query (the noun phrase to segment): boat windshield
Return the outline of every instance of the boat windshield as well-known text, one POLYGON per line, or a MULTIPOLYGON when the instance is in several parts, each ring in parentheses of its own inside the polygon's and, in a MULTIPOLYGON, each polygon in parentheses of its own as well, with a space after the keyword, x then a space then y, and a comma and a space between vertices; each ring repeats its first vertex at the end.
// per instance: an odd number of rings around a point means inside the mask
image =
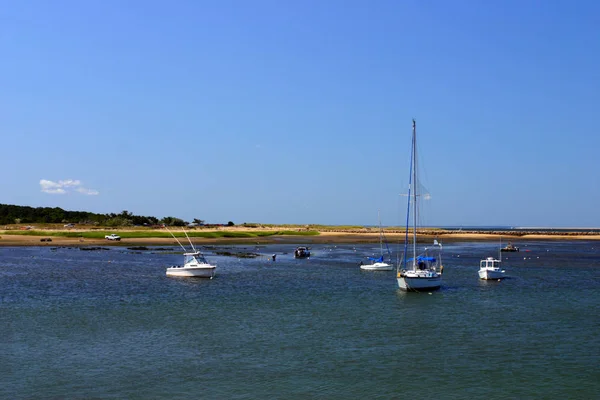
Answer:
POLYGON ((483 267, 485 266, 487 268, 491 267, 494 268, 499 268, 500 261, 498 260, 493 259, 489 258, 491 259, 482 260, 480 263, 480 266, 483 267))
POLYGON ((195 262, 200 264, 207 263, 206 259, 205 258, 201 253, 196 253, 198 254, 185 254, 184 257, 184 263, 186 264, 190 263, 195 262))

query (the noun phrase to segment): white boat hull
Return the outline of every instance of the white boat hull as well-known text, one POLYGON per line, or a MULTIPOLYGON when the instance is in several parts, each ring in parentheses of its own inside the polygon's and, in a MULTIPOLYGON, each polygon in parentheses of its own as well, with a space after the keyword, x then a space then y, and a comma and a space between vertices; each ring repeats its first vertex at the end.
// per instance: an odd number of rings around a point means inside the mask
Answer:
POLYGON ((182 277, 191 277, 208 278, 212 279, 215 274, 215 266, 207 265, 206 266, 188 267, 173 267, 167 268, 166 273, 167 276, 182 277))
POLYGON ((360 265, 362 266, 359 267, 363 270, 378 271, 392 271, 394 268, 394 266, 386 263, 380 262, 376 262, 378 263, 360 265))
POLYGON ((407 272, 399 273, 397 278, 398 284, 400 289, 406 291, 423 291, 436 290, 441 287, 441 275, 430 271, 416 272, 409 271, 407 272))
POLYGON ((483 280, 496 280, 505 278, 505 274, 504 271, 497 269, 487 269, 483 268, 485 269, 481 269, 477 272, 479 273, 479 278, 483 280))

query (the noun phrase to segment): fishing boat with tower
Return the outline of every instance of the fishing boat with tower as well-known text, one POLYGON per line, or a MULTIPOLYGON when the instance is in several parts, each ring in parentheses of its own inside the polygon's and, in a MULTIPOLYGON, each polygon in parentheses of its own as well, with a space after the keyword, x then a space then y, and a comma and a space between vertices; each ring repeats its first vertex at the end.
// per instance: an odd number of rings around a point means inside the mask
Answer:
POLYGON ((212 279, 215 275, 216 266, 209 263, 201 252, 195 248, 187 233, 183 231, 190 244, 192 251, 188 251, 168 228, 165 227, 184 251, 183 255, 184 259, 183 265, 179 265, 168 267, 166 271, 166 276, 177 277, 188 277, 207 278, 212 279))

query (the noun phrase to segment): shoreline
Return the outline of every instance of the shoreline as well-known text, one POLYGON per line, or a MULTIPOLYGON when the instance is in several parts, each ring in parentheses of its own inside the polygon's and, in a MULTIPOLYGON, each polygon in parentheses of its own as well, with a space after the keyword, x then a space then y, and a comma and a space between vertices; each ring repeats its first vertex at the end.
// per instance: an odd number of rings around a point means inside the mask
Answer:
MULTIPOLYGON (((271 244, 297 244, 301 245, 318 244, 330 244, 379 243, 379 232, 353 232, 324 230, 319 231, 319 235, 310 236, 296 235, 276 235, 263 237, 259 236, 243 238, 211 238, 191 237, 192 242, 196 245, 211 245, 258 244, 262 245, 271 244)), ((60 236, 26 235, 12 235, 3 232, 0 236, 0 247, 34 246, 41 247, 75 247, 98 246, 106 247, 149 246, 180 246, 173 238, 158 238, 154 237, 140 238, 123 238, 119 241, 110 241, 105 239, 64 237, 60 236)), ((417 241, 424 243, 431 242, 435 239, 443 243, 469 241, 500 241, 504 243, 511 242, 547 240, 600 240, 600 234, 593 232, 565 232, 561 233, 525 232, 517 234, 513 232, 486 232, 426 231, 417 235, 417 241)), ((386 232, 385 235, 388 242, 394 243, 405 240, 405 232, 386 232)))

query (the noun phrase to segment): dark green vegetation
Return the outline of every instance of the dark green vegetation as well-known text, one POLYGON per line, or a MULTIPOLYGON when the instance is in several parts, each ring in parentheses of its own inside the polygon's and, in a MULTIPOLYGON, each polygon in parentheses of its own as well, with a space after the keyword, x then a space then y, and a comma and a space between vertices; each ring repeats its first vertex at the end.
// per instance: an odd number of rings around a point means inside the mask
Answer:
POLYGON ((220 251, 216 251, 215 254, 225 256, 240 258, 255 258, 260 256, 261 255, 256 253, 250 252, 238 252, 220 251))
MULTIPOLYGON (((241 238, 264 237, 281 235, 311 236, 320 234, 316 231, 297 231, 284 230, 280 231, 214 231, 210 232, 196 231, 187 232, 188 237, 211 238, 241 238)), ((104 239, 106 231, 81 231, 77 232, 67 231, 57 231, 53 232, 32 230, 25 230, 23 231, 10 231, 10 235, 44 236, 67 237, 79 237, 91 239, 104 239)), ((137 231, 116 231, 112 232, 123 238, 172 238, 171 234, 165 231, 145 230, 137 231)), ((172 233, 177 237, 185 238, 185 233, 182 231, 172 233)))
MULTIPOLYGON (((154 225, 163 224, 171 226, 185 226, 189 223, 181 219, 169 216, 159 219, 153 216, 139 216, 125 210, 118 214, 113 213, 107 214, 98 214, 90 212, 80 211, 67 211, 60 208, 20 206, 16 205, 0 204, 0 224, 62 223, 74 223, 81 224, 100 225, 112 227, 121 226, 146 225, 150 226, 154 225)), ((194 219, 194 221, 203 222, 202 220, 194 219)))

